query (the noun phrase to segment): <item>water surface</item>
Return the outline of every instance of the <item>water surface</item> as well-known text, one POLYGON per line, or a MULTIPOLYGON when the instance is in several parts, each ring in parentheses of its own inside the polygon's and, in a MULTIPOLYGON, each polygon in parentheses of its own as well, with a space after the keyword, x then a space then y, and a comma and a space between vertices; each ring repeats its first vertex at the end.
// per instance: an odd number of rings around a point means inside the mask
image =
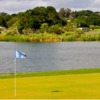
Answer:
POLYGON ((16 65, 17 69, 17 72, 27 72, 40 71, 44 71, 61 70, 75 69, 92 68, 100 68, 100 42, 67 42, 49 43, 23 43, 5 42, 0 42, 0 73, 13 73, 14 71, 14 67, 15 51, 18 50, 23 52, 27 54, 27 59, 17 59, 16 65))

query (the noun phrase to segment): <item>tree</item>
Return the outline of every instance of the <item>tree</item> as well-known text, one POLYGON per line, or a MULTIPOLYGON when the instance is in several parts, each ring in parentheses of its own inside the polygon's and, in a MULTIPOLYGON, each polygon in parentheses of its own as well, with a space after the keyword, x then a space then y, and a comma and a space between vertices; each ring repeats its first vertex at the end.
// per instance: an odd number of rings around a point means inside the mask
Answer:
POLYGON ((88 26, 87 22, 87 18, 83 16, 81 16, 77 17, 78 28, 79 27, 84 27, 88 26))
POLYGON ((18 26, 18 32, 22 34, 23 32, 23 30, 26 26, 26 17, 24 16, 20 18, 18 26))
POLYGON ((5 17, 0 16, 0 26, 5 27, 7 27, 7 24, 5 19, 3 18, 5 17))
POLYGON ((69 17, 71 13, 71 9, 70 8, 66 8, 68 9, 65 9, 65 17, 69 18, 67 17, 69 17))
POLYGON ((78 24, 80 24, 80 26, 84 26, 97 25, 99 26, 100 24, 100 15, 99 15, 96 13, 89 10, 81 10, 83 11, 78 11, 77 13, 77 17, 76 17, 78 21, 78 24))
POLYGON ((51 6, 48 6, 47 9, 47 15, 46 19, 47 23, 51 26, 51 25, 58 24, 61 19, 60 18, 55 8, 51 6))
POLYGON ((95 25, 99 26, 100 24, 100 16, 98 14, 94 13, 92 14, 90 14, 92 15, 88 17, 87 22, 88 25, 95 25))
POLYGON ((89 15, 93 14, 93 12, 89 10, 82 10, 77 12, 78 16, 91 16, 89 15))
POLYGON ((46 14, 47 16, 46 8, 44 7, 38 7, 34 8, 31 12, 31 16, 36 16, 40 19, 38 19, 40 23, 44 23, 46 20, 46 14))
POLYGON ((5 13, 0 13, 0 26, 7 27, 9 26, 7 26, 7 22, 9 19, 9 15, 5 13))
POLYGON ((8 27, 10 27, 14 26, 15 23, 18 22, 19 18, 18 20, 18 17, 15 16, 13 17, 8 21, 7 22, 8 27))
POLYGON ((59 12, 59 16, 61 17, 65 17, 65 9, 63 8, 61 8, 59 12))
POLYGON ((63 25, 67 24, 66 23, 66 20, 63 18, 59 17, 59 15, 55 8, 51 6, 46 6, 48 7, 37 7, 33 9, 28 10, 25 12, 21 12, 17 14, 12 14, 10 20, 7 21, 7 23, 9 27, 15 26, 19 27, 18 28, 19 33, 23 34, 23 30, 25 30, 30 29, 35 31, 41 28, 45 30, 43 27, 47 27, 46 23, 47 25, 48 23, 48 27, 54 25, 58 24, 63 25))

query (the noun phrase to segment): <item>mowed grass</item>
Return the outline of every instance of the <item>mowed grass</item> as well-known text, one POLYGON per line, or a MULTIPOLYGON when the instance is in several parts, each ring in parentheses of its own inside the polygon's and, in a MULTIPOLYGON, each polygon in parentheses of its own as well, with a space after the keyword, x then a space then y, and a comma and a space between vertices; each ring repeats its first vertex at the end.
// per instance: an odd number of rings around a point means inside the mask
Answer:
POLYGON ((2 76, 0 79, 0 99, 11 99, 15 98, 20 99, 100 99, 100 69, 86 69, 82 70, 62 71, 46 72, 40 72, 42 73, 37 72, 35 73, 31 73, 17 74, 17 86, 16 97, 14 97, 14 79, 12 76, 14 75, 7 75, 7 77, 3 75, 0 76, 2 76), (11 77, 8 77, 9 76, 11 77))

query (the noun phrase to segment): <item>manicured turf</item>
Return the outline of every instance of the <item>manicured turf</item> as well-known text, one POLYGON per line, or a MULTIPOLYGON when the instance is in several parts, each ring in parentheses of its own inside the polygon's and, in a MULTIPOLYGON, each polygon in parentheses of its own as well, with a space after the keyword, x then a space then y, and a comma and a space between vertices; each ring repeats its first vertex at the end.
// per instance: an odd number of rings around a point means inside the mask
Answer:
MULTIPOLYGON (((100 69, 86 69, 82 70, 76 70, 62 71, 46 72, 37 73, 39 72, 32 73, 18 74, 17 75, 17 94, 16 98, 19 99, 19 98, 22 99, 100 99, 100 69)), ((11 78, 15 76, 11 75, 4 75, 0 77, 0 99, 10 99, 15 98, 14 95, 14 78, 11 78)))
MULTIPOLYGON (((24 77, 31 77, 44 76, 49 76, 60 75, 73 74, 80 74, 93 73, 100 73, 100 68, 93 68, 89 69, 84 69, 70 70, 62 70, 56 71, 42 72, 36 72, 22 73, 17 73, 17 78, 24 77)), ((12 73, 10 74, 0 74, 0 79, 14 78, 14 74, 12 73)))

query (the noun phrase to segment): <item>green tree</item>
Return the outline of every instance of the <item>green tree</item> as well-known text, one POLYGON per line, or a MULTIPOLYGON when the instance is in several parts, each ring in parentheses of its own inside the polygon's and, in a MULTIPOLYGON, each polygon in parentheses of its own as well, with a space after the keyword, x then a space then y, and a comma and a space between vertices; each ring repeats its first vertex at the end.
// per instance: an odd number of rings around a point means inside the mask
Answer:
POLYGON ((20 18, 18 26, 18 32, 22 34, 23 32, 23 30, 26 26, 26 17, 24 16, 20 18))
POLYGON ((65 9, 63 8, 61 8, 59 12, 59 16, 61 17, 65 17, 65 9))
POLYGON ((91 16, 89 15, 93 14, 93 12, 89 10, 82 10, 77 12, 78 16, 91 16))
POLYGON ((87 22, 88 25, 98 25, 99 27, 100 23, 100 16, 98 14, 94 13, 92 14, 90 14, 92 15, 88 17, 87 22))
POLYGON ((55 8, 51 6, 48 6, 47 9, 47 17, 46 18, 47 22, 50 26, 56 24, 58 24, 60 20, 59 16, 55 8))
POLYGON ((84 16, 81 16, 77 17, 78 28, 79 27, 83 27, 88 26, 87 22, 87 18, 84 16))

